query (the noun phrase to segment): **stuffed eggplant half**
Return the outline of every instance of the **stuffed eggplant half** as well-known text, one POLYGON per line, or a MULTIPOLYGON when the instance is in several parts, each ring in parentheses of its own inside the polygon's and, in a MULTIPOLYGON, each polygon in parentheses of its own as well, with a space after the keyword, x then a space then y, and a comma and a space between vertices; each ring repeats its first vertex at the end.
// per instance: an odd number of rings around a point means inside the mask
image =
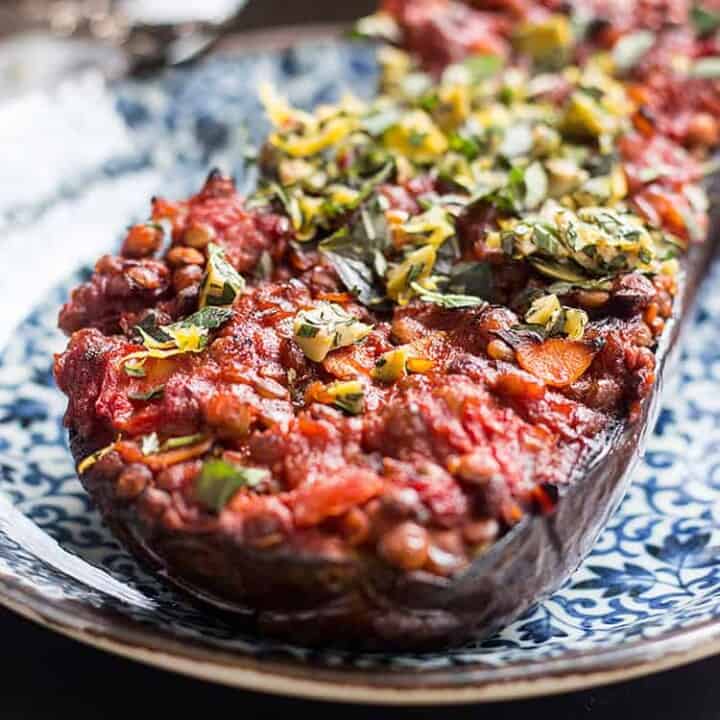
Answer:
POLYGON ((261 179, 252 197, 239 198, 232 180, 213 171, 199 193, 184 202, 153 198, 150 219, 129 229, 118 256, 104 256, 59 313, 71 341, 54 365, 57 383, 69 398, 66 420, 80 478, 114 532, 136 555, 172 582, 262 632, 306 643, 423 649, 487 636, 557 587, 582 560, 620 499, 654 416, 660 387, 684 317, 710 257, 707 198, 702 186, 720 130, 715 33, 720 17, 682 2, 628 3, 621 9, 597 0, 555 7, 553 0, 463 4, 446 0, 393 0, 358 25, 358 33, 380 36, 381 87, 372 102, 348 96, 335 105, 299 111, 270 88, 260 89, 273 129, 257 156, 261 179))

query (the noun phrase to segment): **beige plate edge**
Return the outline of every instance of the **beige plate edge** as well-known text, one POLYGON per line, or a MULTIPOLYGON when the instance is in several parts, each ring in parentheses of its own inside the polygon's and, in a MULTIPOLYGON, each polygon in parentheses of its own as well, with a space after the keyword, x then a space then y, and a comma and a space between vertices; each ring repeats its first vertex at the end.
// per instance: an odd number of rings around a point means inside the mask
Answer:
POLYGON ((18 586, 12 589, 0 580, 0 604, 30 621, 97 649, 158 668, 203 680, 243 689, 299 698, 376 705, 442 705, 513 700, 564 693, 620 682, 674 668, 720 653, 720 623, 714 622, 668 637, 643 642, 617 650, 591 654, 564 661, 538 661, 548 671, 543 675, 533 675, 531 665, 525 666, 527 677, 514 672, 507 680, 472 681, 472 668, 445 669, 443 673, 467 676, 467 684, 432 687, 424 685, 421 672, 412 674, 418 684, 393 687, 385 673, 383 685, 372 684, 372 676, 362 672, 345 671, 328 673, 316 668, 287 662, 257 661, 220 650, 213 651, 189 641, 182 642, 136 628, 133 639, 121 637, 122 629, 115 627, 112 622, 83 619, 27 588, 18 586))

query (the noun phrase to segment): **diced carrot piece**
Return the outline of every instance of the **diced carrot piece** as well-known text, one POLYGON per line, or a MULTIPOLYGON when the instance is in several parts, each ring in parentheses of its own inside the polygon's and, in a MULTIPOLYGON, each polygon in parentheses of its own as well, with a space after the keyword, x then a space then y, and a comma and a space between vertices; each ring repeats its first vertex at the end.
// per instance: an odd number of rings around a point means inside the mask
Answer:
POLYGON ((372 472, 359 469, 352 469, 339 473, 334 477, 301 486, 291 493, 289 497, 296 524, 301 527, 310 527, 318 524, 327 518, 342 515, 355 506, 362 504, 381 492, 383 483, 380 477, 372 472))
POLYGON ((114 448, 120 455, 124 462, 131 463, 143 462, 145 456, 143 454, 137 444, 127 441, 116 441, 114 448))
POLYGON ((407 369, 413 373, 420 373, 420 374, 429 372, 435 365, 434 360, 423 358, 410 357, 407 361, 407 369))
POLYGON ((552 338, 540 343, 524 343, 516 348, 516 352, 518 363, 524 370, 541 379, 547 384, 554 387, 565 387, 572 384, 583 375, 590 365, 597 351, 585 343, 578 341, 572 341, 560 338, 552 338))
POLYGON ((120 440, 115 443, 113 448, 126 463, 141 463, 147 465, 153 470, 158 471, 179 463, 204 455, 212 446, 212 439, 160 453, 149 455, 144 455, 141 449, 135 442, 120 440))
POLYGON ((545 393, 545 385, 534 376, 530 376, 514 369, 511 371, 505 372, 499 375, 495 383, 495 389, 499 394, 513 398, 522 398, 534 400, 541 399, 545 393))
MULTIPOLYGON (((333 398, 327 390, 325 385, 321 382, 315 381, 308 386, 305 393, 305 401, 307 405, 313 402, 318 402, 324 404, 332 404, 333 398)), ((314 435, 314 430, 309 433, 314 435)))
POLYGON ((345 292, 320 292, 316 295, 318 300, 343 304, 355 300, 356 298, 353 294, 345 292))

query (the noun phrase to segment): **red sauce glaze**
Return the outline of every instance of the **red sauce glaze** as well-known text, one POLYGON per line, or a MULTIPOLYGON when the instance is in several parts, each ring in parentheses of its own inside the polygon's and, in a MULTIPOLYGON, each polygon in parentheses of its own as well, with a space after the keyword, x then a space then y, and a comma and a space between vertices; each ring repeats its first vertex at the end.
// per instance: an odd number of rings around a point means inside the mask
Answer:
MULTIPOLYGON (((476 552, 528 513, 551 510, 554 497, 545 489, 569 482, 604 436, 602 432, 642 401, 652 385, 654 334, 642 314, 669 312, 670 295, 661 309, 662 291, 640 277, 618 284, 605 306, 618 317, 591 322, 584 341, 590 366, 580 379, 554 387, 521 368, 507 332, 519 319, 507 308, 448 310, 416 301, 387 315, 373 315, 345 294, 331 271, 288 248, 281 219, 246 211, 228 180, 212 175, 203 191, 183 204, 155 200, 154 213, 173 222, 173 241, 163 260, 102 259, 90 281, 79 288, 61 314, 61 326, 72 335, 67 351, 57 357, 55 371, 60 388, 70 396, 65 423, 99 446, 121 435, 116 448, 126 466, 117 483, 118 500, 134 502, 141 516, 176 530, 198 532, 216 520, 195 498, 194 481, 210 448, 236 463, 269 469, 271 476, 259 492, 238 492, 218 519, 232 524, 248 544, 261 548, 285 543, 297 551, 339 556, 359 550, 375 552, 399 567, 448 574, 467 564, 476 552), (206 252, 190 229, 202 222, 243 271, 253 270, 249 259, 264 248, 275 258, 278 280, 254 282, 235 302, 232 319, 214 333, 206 351, 146 361, 144 378, 125 374, 120 360, 142 347, 130 339, 129 320, 138 321, 149 309, 176 318, 181 294, 197 302, 197 281, 177 293, 169 283, 171 254, 182 248, 206 252), (321 297, 335 301, 375 328, 363 342, 332 352, 321 364, 308 360, 293 339, 293 316, 321 297), (391 385, 371 378, 378 357, 401 343, 427 361, 423 374, 410 374, 391 385), (365 390, 365 411, 354 418, 319 400, 314 389, 345 378, 359 379, 365 390), (140 437, 156 431, 162 438, 204 433, 205 443, 145 456, 139 448, 140 437), (153 289, 132 283, 135 268, 150 268, 164 283, 153 289), (159 398, 137 399, 159 385, 165 389, 159 398)), ((385 189, 387 195, 408 202, 423 187, 385 189)))
MULTIPOLYGON (((132 503, 142 519, 178 532, 203 532, 227 526, 248 545, 261 549, 284 545, 298 552, 339 558, 356 552, 374 553, 397 568, 451 575, 528 513, 552 511, 558 487, 573 480, 616 423, 636 417, 655 380, 654 344, 671 312, 675 282, 668 277, 622 276, 606 292, 573 291, 572 300, 592 318, 581 343, 559 340, 540 348, 512 330, 519 318, 507 306, 447 310, 418 301, 377 314, 356 303, 317 251, 296 246, 286 217, 248 208, 230 180, 214 172, 198 194, 183 202, 154 199, 151 219, 171 225, 171 244, 159 260, 161 234, 152 224, 131 227, 120 257, 101 257, 90 280, 77 288, 60 314, 60 325, 71 337, 68 349, 56 359, 55 372, 60 388, 70 397, 65 423, 98 448, 121 435, 111 455, 124 463, 116 485, 118 502, 132 503), (123 372, 121 359, 140 348, 132 328, 152 311, 162 324, 195 312, 209 242, 222 246, 230 263, 248 279, 248 290, 235 301, 232 318, 216 331, 205 351, 146 361, 144 378, 123 372), (321 364, 309 361, 293 338, 293 317, 319 300, 336 302, 374 329, 361 343, 331 352, 321 364), (267 469, 270 476, 255 490, 238 491, 217 517, 195 496, 195 481, 209 453, 246 466, 267 469), (381 354, 404 344, 425 364, 392 384, 373 379, 372 371, 381 354), (358 380, 364 388, 364 412, 351 417, 324 401, 323 388, 336 380, 358 380), (202 433, 204 440, 189 446, 144 456, 139 439, 155 431, 161 439, 202 433), (273 270, 260 280, 255 269, 269 258, 273 270), (141 399, 160 385, 164 391, 155 398, 141 399)), ((600 0, 574 3, 613 21, 599 25, 590 45, 610 48, 624 32, 642 27, 660 31, 660 41, 636 69, 630 92, 638 106, 633 131, 619 141, 632 204, 649 220, 687 238, 689 205, 682 190, 702 174, 695 153, 717 141, 717 87, 707 82, 682 85, 667 70, 669 53, 694 41, 682 31, 661 29, 686 18, 687 2, 671 0, 626 3, 600 0)), ((566 9, 566 3, 514 0, 464 4, 450 0, 386 0, 383 7, 400 22, 404 43, 434 72, 474 52, 510 54, 509 36, 519 21, 566 9)), ((492 262, 497 301, 507 305, 517 291, 537 283, 527 265, 512 262, 485 246, 486 231, 497 226, 498 211, 477 205, 456 224, 464 258, 492 262)), ((379 188, 392 209, 417 214, 423 194, 443 190, 429 177, 379 188)), ((700 42, 690 48, 697 57, 708 51, 700 42)))

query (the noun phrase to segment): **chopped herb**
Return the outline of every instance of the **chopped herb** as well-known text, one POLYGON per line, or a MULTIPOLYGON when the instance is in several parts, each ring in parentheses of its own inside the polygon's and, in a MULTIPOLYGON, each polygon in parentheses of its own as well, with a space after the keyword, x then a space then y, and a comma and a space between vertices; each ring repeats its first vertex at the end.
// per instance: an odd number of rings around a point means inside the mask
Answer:
POLYGON ((236 493, 243 488, 253 488, 269 477, 269 471, 264 469, 249 468, 233 464, 221 459, 211 459, 205 461, 200 474, 195 482, 195 494, 198 500, 215 513, 220 513, 236 493))
POLYGON ((258 192, 254 195, 249 204, 251 207, 257 204, 269 203, 275 200, 278 202, 291 222, 294 228, 299 229, 303 223, 303 217, 297 199, 291 196, 280 183, 265 180, 261 182, 261 186, 258 192))
POLYGON ((402 346, 386 352, 378 359, 371 373, 373 379, 383 382, 392 383, 405 376, 408 372, 407 363, 409 356, 408 348, 402 346))
POLYGON ((388 296, 399 304, 404 305, 409 301, 413 294, 411 283, 418 281, 423 281, 429 277, 434 267, 437 256, 437 251, 433 245, 428 244, 406 254, 404 260, 390 268, 386 276, 386 288, 388 296))
POLYGON ((506 184, 498 189, 491 192, 479 199, 482 202, 489 202, 497 207, 500 211, 513 214, 517 213, 521 210, 524 203, 525 189, 525 170, 519 166, 513 166, 508 174, 507 180, 506 184))
POLYGON ((420 300, 440 306, 447 309, 457 309, 482 306, 488 305, 486 301, 479 297, 469 295, 449 294, 445 294, 428 290, 424 288, 416 283, 411 283, 411 287, 417 294, 420 300))
POLYGON ((471 162, 477 158, 481 151, 481 146, 476 137, 460 131, 450 135, 449 142, 450 149, 463 155, 467 160, 471 162))
POLYGON ((361 414, 364 410, 364 390, 362 384, 358 381, 339 381, 333 383, 326 388, 326 392, 331 399, 334 406, 351 415, 356 415, 361 414))
POLYGON ((596 280, 590 279, 578 280, 571 282, 565 282, 561 281, 553 283, 546 288, 548 293, 553 293, 559 296, 567 295, 576 290, 587 290, 592 291, 599 290, 606 291, 611 289, 612 281, 608 279, 600 279, 596 280))
MULTIPOLYGON (((323 253, 335 270, 346 289, 353 294, 365 305, 370 305, 382 299, 382 293, 378 288, 374 268, 360 259, 332 251, 323 249, 323 253)), ((336 241, 339 236, 335 236, 336 241)))
POLYGON ((449 273, 448 288, 458 294, 475 296, 487 300, 492 300, 494 287, 492 269, 489 263, 481 262, 466 261, 453 265, 449 273))
POLYGON ((421 262, 416 264, 411 264, 407 270, 405 280, 406 284, 411 285, 413 284, 415 280, 419 278, 422 273, 424 266, 421 262))
POLYGON ((206 437, 203 433, 193 434, 193 435, 170 438, 165 441, 162 446, 162 450, 169 450, 196 444, 204 440, 206 437))
POLYGON ((427 112, 431 113, 437 108, 440 103, 439 97, 434 93, 430 93, 421 98, 418 103, 419 107, 427 112))
POLYGON ((296 331, 296 335, 299 337, 314 337, 320 332, 320 327, 308 324, 301 324, 296 331))
POLYGON ((364 402, 364 394, 352 393, 346 395, 337 397, 334 402, 334 405, 345 412, 351 415, 361 414, 363 412, 364 402))
POLYGON ((635 67, 645 54, 652 48, 657 38, 653 32, 646 30, 640 30, 621 37, 614 47, 612 54, 613 60, 616 67, 620 72, 626 72, 635 67))
POLYGON ((360 341, 371 332, 372 326, 363 323, 345 310, 342 306, 332 303, 322 302, 312 309, 300 311, 296 316, 294 323, 294 339, 308 358, 316 362, 322 362, 329 352, 340 347, 348 346, 360 341))
POLYGON ((605 93, 600 89, 596 87, 588 86, 579 86, 578 90, 590 96, 593 100, 597 101, 601 101, 603 98, 605 93))
POLYGON ((564 281, 570 283, 581 283, 587 280, 587 276, 583 275, 578 266, 574 265, 556 262, 551 262, 534 257, 529 259, 534 268, 542 274, 553 279, 564 281))
POLYGON ((689 73, 691 77, 710 79, 720 78, 720 57, 705 57, 697 60, 695 62, 690 69, 689 73))
POLYGON ((132 391, 128 392, 128 397, 133 400, 140 401, 147 401, 163 397, 165 385, 160 385, 145 392, 137 391, 132 391))
POLYGON ((168 326, 163 326, 161 329, 169 333, 175 332, 177 329, 195 327, 207 330, 217 329, 227 322, 233 316, 233 312, 230 308, 214 307, 206 307, 199 310, 186 318, 168 326))
POLYGON ((208 332, 219 327, 230 319, 233 314, 232 309, 212 306, 207 306, 184 319, 169 325, 157 326, 150 323, 146 320, 143 324, 135 326, 136 331, 141 335, 146 350, 133 353, 123 358, 122 362, 125 368, 129 361, 137 360, 144 361, 147 357, 158 358, 165 358, 175 355, 188 352, 201 352, 207 345, 209 338, 208 332))
POLYGON ((342 229, 320 243, 319 248, 333 266, 344 285, 351 292, 365 305, 372 305, 382 300, 384 296, 381 286, 381 281, 385 271, 384 253, 390 245, 390 231, 384 214, 376 198, 360 207, 358 215, 347 228, 342 229))
POLYGON ((256 266, 254 275, 257 279, 266 281, 271 279, 274 269, 274 265, 272 257, 268 251, 264 250, 261 254, 256 266))
POLYGON ((492 77, 498 74, 503 66, 503 60, 499 55, 483 54, 468 56, 462 64, 469 72, 473 83, 492 77))
POLYGON ((428 132, 422 132, 412 128, 408 136, 408 141, 412 147, 422 147, 425 141, 428 136, 428 132))
POLYGON ((158 346, 172 342, 172 337, 166 333, 158 323, 158 317, 156 312, 152 310, 145 315, 141 322, 136 325, 134 329, 144 341, 148 337, 158 346))
POLYGON ((141 378, 146 377, 146 373, 143 362, 133 363, 129 362, 124 365, 124 370, 126 374, 132 377, 141 378))
POLYGON ((547 339, 547 333, 544 327, 540 325, 518 324, 510 328, 497 331, 494 334, 506 343, 512 348, 516 348, 520 345, 528 341, 536 343, 540 343, 547 339))
POLYGON ((83 475, 87 470, 112 451, 116 447, 114 442, 109 445, 93 453, 80 462, 77 467, 77 471, 78 475, 83 475))
POLYGON ((229 263, 226 259, 224 250, 212 242, 208 246, 208 260, 204 276, 201 283, 199 304, 201 308, 208 306, 227 306, 232 305, 236 297, 245 290, 245 280, 229 263))

